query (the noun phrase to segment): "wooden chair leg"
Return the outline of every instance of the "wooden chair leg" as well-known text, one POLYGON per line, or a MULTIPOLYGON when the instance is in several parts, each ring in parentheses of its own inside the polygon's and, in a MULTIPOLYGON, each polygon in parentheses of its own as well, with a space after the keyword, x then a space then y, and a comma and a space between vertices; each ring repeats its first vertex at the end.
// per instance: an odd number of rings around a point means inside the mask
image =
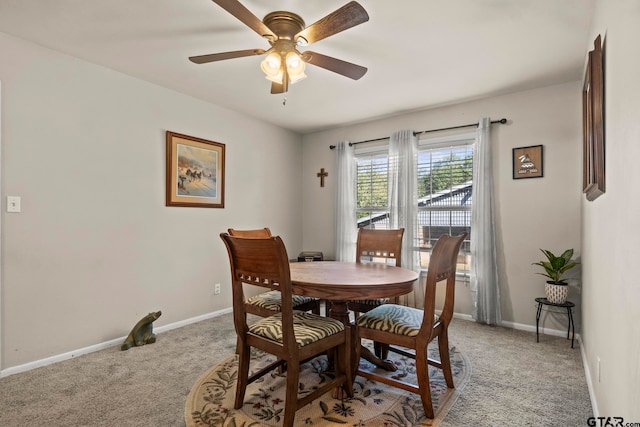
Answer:
POLYGON ((286 382, 285 405, 283 421, 283 427, 293 427, 297 408, 297 397, 299 382, 300 367, 299 363, 287 363, 289 365, 286 376, 286 382))
MULTIPOLYGON (((350 343, 354 341, 351 338, 351 330, 347 328, 346 335, 346 343, 338 347, 338 358, 340 365, 341 372, 344 372, 346 376, 346 381, 342 386, 348 397, 352 398, 354 396, 353 391, 353 384, 356 374, 353 370, 353 367, 350 362, 352 359, 353 352, 359 353, 354 349, 350 343)), ((359 343, 356 343, 356 347, 359 347, 359 343)))
POLYGON ((374 341, 373 346, 374 344, 374 353, 377 357, 382 358, 381 355, 382 350, 381 349, 382 344, 378 342, 374 341))
POLYGON ((381 357, 383 360, 387 360, 388 359, 389 351, 390 346, 387 344, 382 344, 381 353, 381 357))
POLYGON ((438 344, 441 364, 444 377, 448 388, 454 388, 453 378, 452 373, 449 350, 448 337, 446 328, 438 335, 438 344))
POLYGON ((388 359, 389 349, 389 345, 384 343, 376 342, 374 342, 374 352, 376 356, 382 360, 384 360, 388 359))
POLYGON ((416 349, 416 374, 418 382, 419 391, 421 398, 425 414, 427 418, 432 419, 434 418, 434 413, 430 389, 429 373, 428 371, 429 367, 427 359, 427 350, 425 345, 425 348, 416 349))
POLYGON ((362 345, 361 341, 359 337, 355 340, 355 345, 351 347, 354 349, 355 355, 352 359, 356 362, 351 367, 352 376, 352 380, 355 381, 355 379, 358 374, 359 365, 361 357, 361 353, 362 345))
POLYGON ((237 385, 234 405, 234 409, 238 409, 242 407, 246 390, 248 383, 248 379, 250 356, 250 347, 242 344, 239 339, 238 343, 239 349, 239 361, 237 379, 237 385))

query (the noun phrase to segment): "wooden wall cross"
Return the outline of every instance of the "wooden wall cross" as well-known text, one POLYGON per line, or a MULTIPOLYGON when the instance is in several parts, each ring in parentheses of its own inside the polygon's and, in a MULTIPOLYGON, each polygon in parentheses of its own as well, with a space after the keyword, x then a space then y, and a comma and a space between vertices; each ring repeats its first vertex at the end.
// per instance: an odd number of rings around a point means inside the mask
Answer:
POLYGON ((320 186, 323 187, 324 187, 324 180, 328 175, 328 174, 323 167, 320 171, 321 172, 317 173, 317 177, 321 178, 320 179, 320 186))

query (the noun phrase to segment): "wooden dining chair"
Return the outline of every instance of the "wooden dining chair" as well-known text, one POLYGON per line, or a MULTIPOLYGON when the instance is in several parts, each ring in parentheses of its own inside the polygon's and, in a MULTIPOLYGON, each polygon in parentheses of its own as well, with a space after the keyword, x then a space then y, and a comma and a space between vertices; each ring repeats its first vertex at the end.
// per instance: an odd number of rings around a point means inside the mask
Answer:
MULTIPOLYGON (((417 385, 387 376, 383 376, 365 368, 359 368, 355 374, 420 395, 426 416, 430 419, 434 417, 433 406, 430 391, 428 365, 435 366, 443 371, 447 387, 454 388, 450 360, 448 338, 448 327, 453 314, 455 287, 455 278, 458 253, 467 233, 463 232, 460 236, 453 237, 446 235, 441 236, 434 246, 431 256, 427 275, 424 310, 393 304, 384 304, 361 315, 357 321, 357 339, 368 339, 390 346, 396 346, 414 350, 410 352, 394 347, 389 347, 389 349, 415 359, 416 367, 417 385), (443 309, 438 317, 435 313, 436 285, 445 282, 445 297, 443 309), (437 337, 440 360, 428 359, 427 345, 437 337)), ((357 353, 361 352, 357 345, 357 353)))
POLYGON ((345 394, 353 398, 353 380, 351 364, 351 340, 350 329, 340 321, 311 313, 294 310, 292 302, 292 290, 289 265, 286 249, 280 237, 256 238, 233 237, 226 233, 221 233, 221 238, 224 242, 228 252, 231 270, 234 326, 240 342, 238 374, 234 408, 239 409, 243 404, 247 385, 279 366, 286 366, 286 387, 283 426, 293 426, 297 410, 327 392, 341 386, 345 394), (281 310, 248 325, 243 284, 278 290, 282 295, 281 310), (335 375, 326 375, 326 381, 314 390, 307 390, 303 396, 298 396, 300 369, 300 362, 325 353, 334 359, 335 375), (249 377, 249 368, 251 347, 273 354, 278 360, 249 377))
MULTIPOLYGON (((279 291, 275 290, 271 290, 248 298, 245 302, 247 306, 246 308, 247 312, 261 317, 266 317, 272 315, 274 311, 277 312, 281 310, 281 295, 279 291)), ((320 314, 320 299, 297 295, 293 295, 293 306, 295 310, 306 311, 311 311, 316 314, 320 314)), ((270 229, 265 227, 261 229, 240 230, 229 228, 228 232, 229 236, 252 238, 263 238, 272 236, 270 229)))
MULTIPOLYGON (((367 262, 383 263, 387 264, 391 263, 396 266, 401 266, 402 241, 404 232, 404 228, 394 229, 389 230, 383 229, 368 229, 360 228, 358 234, 356 248, 356 263, 367 262)), ((360 313, 365 313, 376 307, 391 301, 387 298, 382 299, 368 299, 349 301, 348 306, 349 310, 354 311, 356 320, 360 313)), ((396 297, 392 302, 397 303, 399 299, 396 297)))

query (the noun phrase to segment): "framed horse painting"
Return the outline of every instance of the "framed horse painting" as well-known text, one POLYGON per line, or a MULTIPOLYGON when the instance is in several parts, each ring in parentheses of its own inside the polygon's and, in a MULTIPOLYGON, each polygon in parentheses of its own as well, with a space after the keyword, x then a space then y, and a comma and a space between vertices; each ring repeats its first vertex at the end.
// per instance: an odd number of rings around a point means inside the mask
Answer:
POLYGON ((225 144, 173 132, 166 131, 166 206, 224 208, 225 144))

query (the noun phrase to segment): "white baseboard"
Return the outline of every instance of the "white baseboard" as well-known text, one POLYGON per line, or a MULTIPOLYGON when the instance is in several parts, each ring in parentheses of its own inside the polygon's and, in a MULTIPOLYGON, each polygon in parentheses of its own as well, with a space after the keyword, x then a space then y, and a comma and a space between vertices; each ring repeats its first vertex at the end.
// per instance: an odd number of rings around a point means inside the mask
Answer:
POLYGON ((454 312, 453 317, 456 318, 469 321, 474 321, 472 316, 468 314, 455 313, 454 312))
MULTIPOLYGON (((118 338, 72 351, 12 367, 0 371, 0 378, 6 377, 15 374, 28 371, 36 368, 45 366, 104 349, 119 345, 126 339, 126 335, 118 338)), ((160 333, 202 321, 232 312, 232 308, 225 309, 213 312, 158 327, 154 327, 155 333, 160 333)))
MULTIPOLYGON (((536 330, 535 326, 517 323, 515 322, 502 321, 501 326, 510 328, 520 330, 531 332, 535 332, 536 330)), ((538 332, 541 334, 556 336, 566 336, 566 331, 557 330, 553 329, 540 327, 538 332)), ((472 316, 468 314, 454 313, 452 317, 456 318, 469 321, 474 321, 472 316)), ((575 336, 577 338, 580 336, 577 333, 575 336)), ((438 310, 435 312, 439 314, 438 310)))
POLYGON ((229 307, 224 309, 183 320, 166 325, 160 326, 156 328, 154 326, 154 330, 161 333, 167 331, 185 326, 222 315, 233 312, 233 307, 229 307))
MULTIPOLYGON (((527 331, 532 332, 536 332, 536 327, 532 325, 522 324, 514 322, 502 321, 501 325, 505 327, 514 328, 512 329, 527 331)), ((545 335, 549 335, 562 337, 567 335, 567 330, 558 330, 549 328, 539 327, 539 333, 545 335)), ((578 334, 574 335, 577 339, 578 334)))
POLYGON ((581 338, 579 340, 581 353, 586 380, 587 384, 594 417, 599 417, 599 412, 597 402, 595 395, 595 392, 591 375, 587 361, 587 357, 585 351, 581 338))

